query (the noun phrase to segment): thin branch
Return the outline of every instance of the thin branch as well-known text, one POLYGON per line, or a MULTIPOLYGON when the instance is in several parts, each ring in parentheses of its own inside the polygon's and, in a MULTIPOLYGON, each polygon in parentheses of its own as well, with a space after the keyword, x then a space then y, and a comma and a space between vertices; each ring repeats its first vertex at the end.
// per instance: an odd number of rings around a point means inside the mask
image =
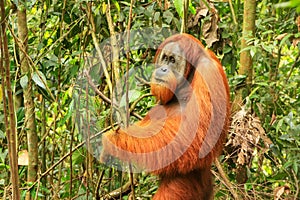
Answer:
POLYGON ((90 23, 91 27, 91 34, 93 41, 95 47, 99 58, 100 60, 103 71, 106 78, 106 81, 108 85, 111 95, 112 93, 112 84, 109 73, 108 72, 106 63, 104 59, 104 57, 101 50, 97 40, 95 32, 96 32, 95 24, 93 15, 91 11, 91 8, 88 6, 87 14, 88 18, 88 22, 90 23))
POLYGON ((96 185, 96 187, 95 191, 96 195, 95 199, 97 200, 100 199, 100 195, 99 192, 102 181, 105 173, 105 170, 102 170, 101 175, 100 175, 96 185))
MULTIPOLYGON (((83 141, 72 149, 72 151, 70 151, 62 157, 55 163, 50 167, 43 173, 39 176, 39 178, 30 186, 32 187, 27 188, 28 192, 30 190, 45 176, 57 166, 68 157, 69 157, 71 153, 73 153, 84 145, 87 141, 83 141)), ((108 126, 108 127, 99 132, 94 135, 93 134, 90 138, 90 140, 92 140, 98 137, 112 128, 112 126, 108 126)), ((117 125, 118 124, 114 124, 113 126, 117 125)))
MULTIPOLYGON (((130 32, 132 17, 132 9, 134 4, 134 0, 131 0, 130 8, 129 12, 129 16, 127 28, 127 43, 126 56, 127 60, 126 71, 125 84, 126 82, 126 127, 130 126, 129 125, 130 116, 129 103, 129 99, 128 95, 129 89, 129 81, 128 83, 129 78, 129 74, 130 56, 130 32)), ((129 169, 130 175, 129 173, 130 178, 131 188, 132 199, 135 200, 135 194, 134 183, 134 179, 132 170, 132 166, 133 165, 129 164, 129 169)))
POLYGON ((146 80, 140 77, 136 76, 135 77, 140 83, 141 81, 141 84, 145 85, 150 87, 150 82, 149 82, 146 80))
POLYGON ((284 82, 288 83, 289 80, 293 71, 296 66, 300 61, 300 51, 299 49, 298 54, 295 60, 295 61, 292 66, 287 77, 286 81, 284 82))
POLYGON ((232 0, 229 0, 230 9, 232 14, 234 24, 237 25, 237 22, 234 10, 232 3, 232 0))
POLYGON ((6 33, 7 23, 5 13, 5 8, 4 1, 2 0, 0 2, 1 18, 0 35, 1 61, 0 59, 1 65, 2 83, 6 84, 3 91, 3 102, 7 101, 5 97, 7 95, 8 100, 7 104, 8 108, 5 117, 5 121, 10 123, 6 123, 6 131, 8 139, 8 143, 10 166, 10 172, 12 184, 12 198, 15 200, 19 200, 20 198, 19 183, 19 179, 17 153, 17 143, 16 138, 17 138, 15 113, 14 102, 12 91, 10 76, 10 61, 8 47, 8 41, 6 33))
MULTIPOLYGON (((93 82, 90 76, 86 70, 85 75, 87 78, 89 84, 95 92, 97 94, 108 104, 112 104, 112 101, 100 91, 97 87, 93 82)), ((142 119, 142 117, 138 114, 137 113, 132 111, 134 109, 132 108, 130 113, 134 116, 139 119, 142 119)), ((113 103, 114 108, 117 110, 118 110, 118 105, 115 103, 113 103)), ((146 95, 141 96, 144 97, 146 97, 146 95)))
POLYGON ((120 187, 110 192, 104 196, 103 197, 102 199, 108 200, 113 199, 113 200, 123 195, 124 194, 126 194, 133 190, 132 189, 131 185, 134 184, 134 185, 137 184, 136 174, 134 174, 133 178, 133 182, 130 180, 120 187))
POLYGON ((291 171, 293 175, 295 182, 296 191, 294 196, 294 200, 297 200, 299 193, 299 181, 297 177, 297 175, 293 169, 291 171))
MULTIPOLYGON (((89 74, 88 71, 85 71, 84 74, 87 78, 89 84, 96 93, 97 94, 107 103, 110 104, 112 103, 110 99, 101 92, 97 87, 92 80, 92 79, 89 74)), ((119 105, 115 104, 113 106, 117 107, 119 105)))
POLYGON ((182 20, 181 29, 180 33, 184 33, 186 32, 187 20, 188 12, 189 4, 189 0, 184 0, 182 1, 183 7, 183 15, 182 20))
MULTIPOLYGON (((42 82, 46 89, 46 90, 50 96, 53 101, 55 101, 55 99, 50 89, 45 81, 40 74, 40 72, 34 67, 32 67, 36 65, 35 64, 31 58, 28 54, 22 43, 19 39, 14 33, 10 26, 8 26, 9 29, 14 39, 14 40, 17 44, 19 48, 22 52, 26 58, 27 60, 28 58, 29 64, 29 68, 30 66, 31 70, 33 70, 35 71, 39 78, 42 82)), ((31 78, 30 76, 29 78, 31 78)))
POLYGON ((139 103, 143 98, 153 96, 151 93, 146 93, 148 94, 145 94, 141 96, 136 100, 133 102, 130 108, 130 112, 132 112, 136 106, 138 102, 139 103))
POLYGON ((224 184, 229 190, 235 200, 239 200, 240 199, 238 195, 234 189, 233 190, 234 186, 231 183, 227 177, 227 176, 224 171, 218 159, 215 159, 215 164, 218 170, 220 175, 222 178, 224 182, 224 184))

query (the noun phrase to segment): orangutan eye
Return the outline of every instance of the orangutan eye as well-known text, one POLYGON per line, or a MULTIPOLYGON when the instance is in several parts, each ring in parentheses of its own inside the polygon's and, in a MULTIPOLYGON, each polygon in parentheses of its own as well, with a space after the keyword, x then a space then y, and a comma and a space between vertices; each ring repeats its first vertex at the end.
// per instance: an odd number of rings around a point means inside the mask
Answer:
POLYGON ((169 59, 171 63, 175 63, 175 58, 172 56, 171 55, 169 59))
POLYGON ((165 53, 162 57, 162 61, 163 61, 167 62, 168 60, 167 54, 166 56, 165 53))

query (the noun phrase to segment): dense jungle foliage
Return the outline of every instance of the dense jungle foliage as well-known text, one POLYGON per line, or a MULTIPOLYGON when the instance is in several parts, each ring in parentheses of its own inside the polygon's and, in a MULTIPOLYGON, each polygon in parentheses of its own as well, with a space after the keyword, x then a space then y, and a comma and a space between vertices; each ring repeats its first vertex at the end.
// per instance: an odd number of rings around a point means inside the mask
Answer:
MULTIPOLYGON (((130 123, 137 121, 146 114, 148 110, 156 104, 155 99, 150 95, 149 82, 153 68, 152 61, 158 45, 169 36, 180 32, 183 14, 182 1, 177 0, 137 1, 96 0, 46 1, 5 1, 1 0, 1 37, 0 140, 0 199, 11 199, 14 189, 19 189, 21 199, 133 199, 151 199, 158 186, 158 178, 147 173, 134 174, 118 171, 118 166, 111 168, 99 162, 99 156, 101 152, 101 134, 114 126, 126 123, 126 112, 130 112, 130 123), (126 89, 129 97, 129 109, 125 109, 126 105, 126 89)), ((244 5, 248 0, 206 0, 204 1, 190 1, 186 31, 202 41, 204 45, 211 49, 221 61, 228 78, 231 90, 232 110, 231 126, 223 154, 213 167, 215 199, 300 199, 300 36, 300 3, 296 0, 284 2, 276 0, 264 0, 255 2, 255 33, 246 38, 247 48, 241 49, 241 45, 244 16, 244 5), (249 83, 248 75, 240 72, 240 56, 243 51, 249 52, 252 60, 252 77, 249 83), (236 101, 237 92, 242 89, 242 101, 236 101)))

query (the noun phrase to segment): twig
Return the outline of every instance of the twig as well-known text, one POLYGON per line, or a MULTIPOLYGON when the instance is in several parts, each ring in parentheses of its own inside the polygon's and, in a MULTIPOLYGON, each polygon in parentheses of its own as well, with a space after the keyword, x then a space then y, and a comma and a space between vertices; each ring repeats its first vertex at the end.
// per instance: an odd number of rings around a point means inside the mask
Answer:
MULTIPOLYGON (((42 178, 46 175, 51 171, 65 159, 70 156, 71 153, 73 153, 84 145, 87 141, 84 141, 82 142, 72 149, 73 150, 69 152, 62 157, 55 163, 50 167, 43 173, 42 173, 36 181, 28 188, 27 189, 28 191, 32 189, 39 181, 40 183, 41 178, 42 178)), ((90 140, 94 140, 92 139, 96 138, 112 128, 112 126, 108 126, 108 127, 104 129, 96 134, 90 137, 90 140)), ((117 124, 112 125, 114 126, 117 124)))
MULTIPOLYGON (((131 0, 130 8, 129 12, 129 16, 127 28, 127 43, 126 56, 127 60, 126 71, 126 78, 125 76, 126 84, 126 127, 130 126, 129 125, 130 112, 129 107, 129 99, 128 95, 129 89, 129 81, 128 83, 129 78, 129 74, 130 56, 130 32, 132 17, 132 8, 134 4, 134 0, 131 0)), ((135 200, 134 179, 132 169, 132 165, 130 164, 129 163, 130 181, 131 191, 132 195, 132 199, 135 200)))
MULTIPOLYGON (((55 101, 55 99, 51 91, 46 82, 42 77, 39 71, 34 67, 32 66, 36 66, 35 65, 33 61, 29 55, 28 54, 26 50, 26 48, 25 50, 21 41, 20 41, 18 37, 17 38, 10 26, 8 26, 9 29, 14 39, 14 40, 17 44, 19 48, 22 52, 24 55, 28 60, 30 64, 29 65, 31 69, 31 70, 35 71, 39 78, 42 82, 45 87, 46 90, 49 94, 52 100, 55 101)), ((31 78, 30 76, 29 78, 31 78)))
MULTIPOLYGON (((88 83, 92 88, 95 92, 97 94, 103 99, 106 103, 111 104, 111 100, 101 92, 93 82, 88 72, 89 71, 84 71, 84 75, 87 77, 88 83)), ((117 106, 115 103, 113 106, 117 107, 117 106)))
POLYGON ((137 106, 135 105, 143 99, 143 98, 152 96, 152 94, 148 93, 146 94, 145 94, 141 96, 136 100, 133 102, 130 108, 130 112, 132 112, 132 110, 137 106))
POLYGON ((140 77, 136 76, 135 77, 136 79, 143 84, 147 86, 150 86, 150 82, 149 82, 146 80, 140 77))
MULTIPOLYGON (((89 72, 85 72, 86 78, 87 76, 88 82, 89 84, 96 93, 97 94, 103 99, 106 103, 111 104, 111 100, 102 93, 93 82, 91 79, 91 78, 88 73, 89 72)), ((132 111, 134 109, 132 108, 130 113, 134 116, 139 119, 142 119, 142 117, 138 114, 137 113, 132 111)), ((117 110, 118 105, 114 103, 113 105, 117 110)), ((145 95, 143 96, 141 97, 143 97, 147 96, 145 95)))
POLYGON ((105 170, 102 170, 101 175, 100 175, 98 180, 97 183, 95 192, 96 194, 96 200, 99 200, 100 198, 99 192, 102 181, 105 173, 105 170))
POLYGON ((234 186, 231 183, 227 177, 227 176, 224 171, 218 159, 215 159, 215 164, 218 170, 220 175, 222 178, 224 182, 224 184, 229 190, 235 200, 239 200, 240 198, 239 199, 238 195, 234 189, 233 190, 234 186))
POLYGON ((112 84, 109 73, 108 72, 106 63, 103 56, 102 52, 98 43, 98 41, 95 34, 96 30, 93 15, 91 12, 91 9, 89 5, 87 11, 88 20, 91 26, 91 34, 93 41, 95 47, 99 58, 101 63, 104 74, 106 78, 106 81, 108 85, 111 95, 112 93, 112 84))
POLYGON ((237 22, 234 10, 232 3, 232 0, 227 1, 229 2, 230 8, 232 15, 234 24, 237 25, 237 22))
POLYGON ((290 70, 287 78, 285 82, 288 83, 288 82, 293 71, 298 62, 300 62, 300 51, 298 51, 298 54, 295 60, 295 61, 292 66, 290 70))
POLYGON ((296 200, 298 198, 299 192, 299 183, 298 185, 299 181, 297 178, 297 176, 294 170, 292 169, 291 171, 293 175, 295 182, 296 191, 294 196, 294 200, 296 200))
MULTIPOLYGON (((112 199, 116 199, 116 198, 120 197, 120 195, 129 193, 131 191, 132 187, 131 188, 132 181, 130 180, 125 183, 125 184, 118 188, 110 192, 104 196, 103 197, 102 199, 108 200, 112 199)), ((138 175, 134 174, 133 177, 133 183, 134 185, 137 184, 136 176, 138 175)))
POLYGON ((185 33, 186 31, 187 22, 188 10, 189 4, 189 0, 183 0, 182 3, 183 9, 183 13, 182 20, 181 29, 180 33, 185 33))

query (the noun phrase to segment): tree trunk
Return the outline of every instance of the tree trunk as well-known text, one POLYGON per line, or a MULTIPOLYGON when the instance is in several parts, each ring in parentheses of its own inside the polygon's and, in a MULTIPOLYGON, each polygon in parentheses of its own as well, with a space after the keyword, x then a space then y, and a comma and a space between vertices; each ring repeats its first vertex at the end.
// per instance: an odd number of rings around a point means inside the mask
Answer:
MULTIPOLYGON (((25 115, 25 131, 27 132, 28 150, 29 159, 28 170, 28 175, 27 179, 28 183, 35 182, 37 178, 38 162, 38 137, 36 132, 35 115, 35 110, 33 98, 32 84, 31 75, 28 57, 28 46, 27 42, 28 38, 28 31, 27 24, 26 9, 20 1, 18 9, 18 35, 21 42, 19 46, 20 52, 20 64, 22 76, 27 76, 29 80, 27 86, 23 90, 24 99, 25 115)), ((28 192, 26 196, 26 200, 30 199, 30 192, 28 192)))
MULTIPOLYGON (((250 46, 247 41, 248 41, 254 37, 255 29, 256 0, 245 0, 244 3, 243 29, 242 35, 241 46, 240 64, 239 71, 239 75, 246 75, 246 82, 245 87, 243 87, 237 91, 236 90, 236 95, 233 106, 233 112, 237 111, 244 103, 243 101, 245 97, 247 97, 250 93, 252 82, 252 74, 253 70, 252 65, 252 58, 249 50, 243 50, 250 46)), ((246 166, 242 166, 238 166, 236 174, 236 178, 238 183, 243 184, 248 180, 246 166)))
POLYGON ((250 54, 250 50, 242 50, 249 46, 247 43, 248 40, 253 38, 254 37, 255 29, 255 22, 256 4, 256 0, 246 0, 244 3, 244 8, 243 29, 243 34, 241 42, 241 49, 242 51, 240 57, 240 63, 239 74, 242 75, 247 75, 247 79, 246 83, 248 92, 248 94, 251 87, 252 79, 252 59, 250 54))
POLYGON ((249 95, 251 89, 252 81, 252 59, 250 54, 250 50, 243 50, 246 48, 250 46, 247 42, 248 41, 252 38, 254 37, 255 30, 256 4, 256 0, 245 0, 244 3, 244 7, 243 28, 241 44, 240 64, 239 71, 239 75, 246 75, 246 86, 238 90, 236 94, 234 106, 234 111, 238 110, 240 108, 236 107, 239 106, 243 105, 243 98, 244 98, 249 95))
POLYGON ((8 48, 8 42, 6 34, 6 21, 4 1, 2 0, 0 1, 1 25, 1 29, 0 46, 1 50, 0 55, 1 56, 0 63, 0 68, 2 85, 3 97, 3 106, 5 125, 5 129, 6 135, 8 142, 9 158, 10 170, 12 186, 11 185, 12 193, 12 199, 16 200, 20 200, 19 181, 17 153, 17 138, 15 112, 14 105, 11 82, 10 77, 10 62, 8 48))

